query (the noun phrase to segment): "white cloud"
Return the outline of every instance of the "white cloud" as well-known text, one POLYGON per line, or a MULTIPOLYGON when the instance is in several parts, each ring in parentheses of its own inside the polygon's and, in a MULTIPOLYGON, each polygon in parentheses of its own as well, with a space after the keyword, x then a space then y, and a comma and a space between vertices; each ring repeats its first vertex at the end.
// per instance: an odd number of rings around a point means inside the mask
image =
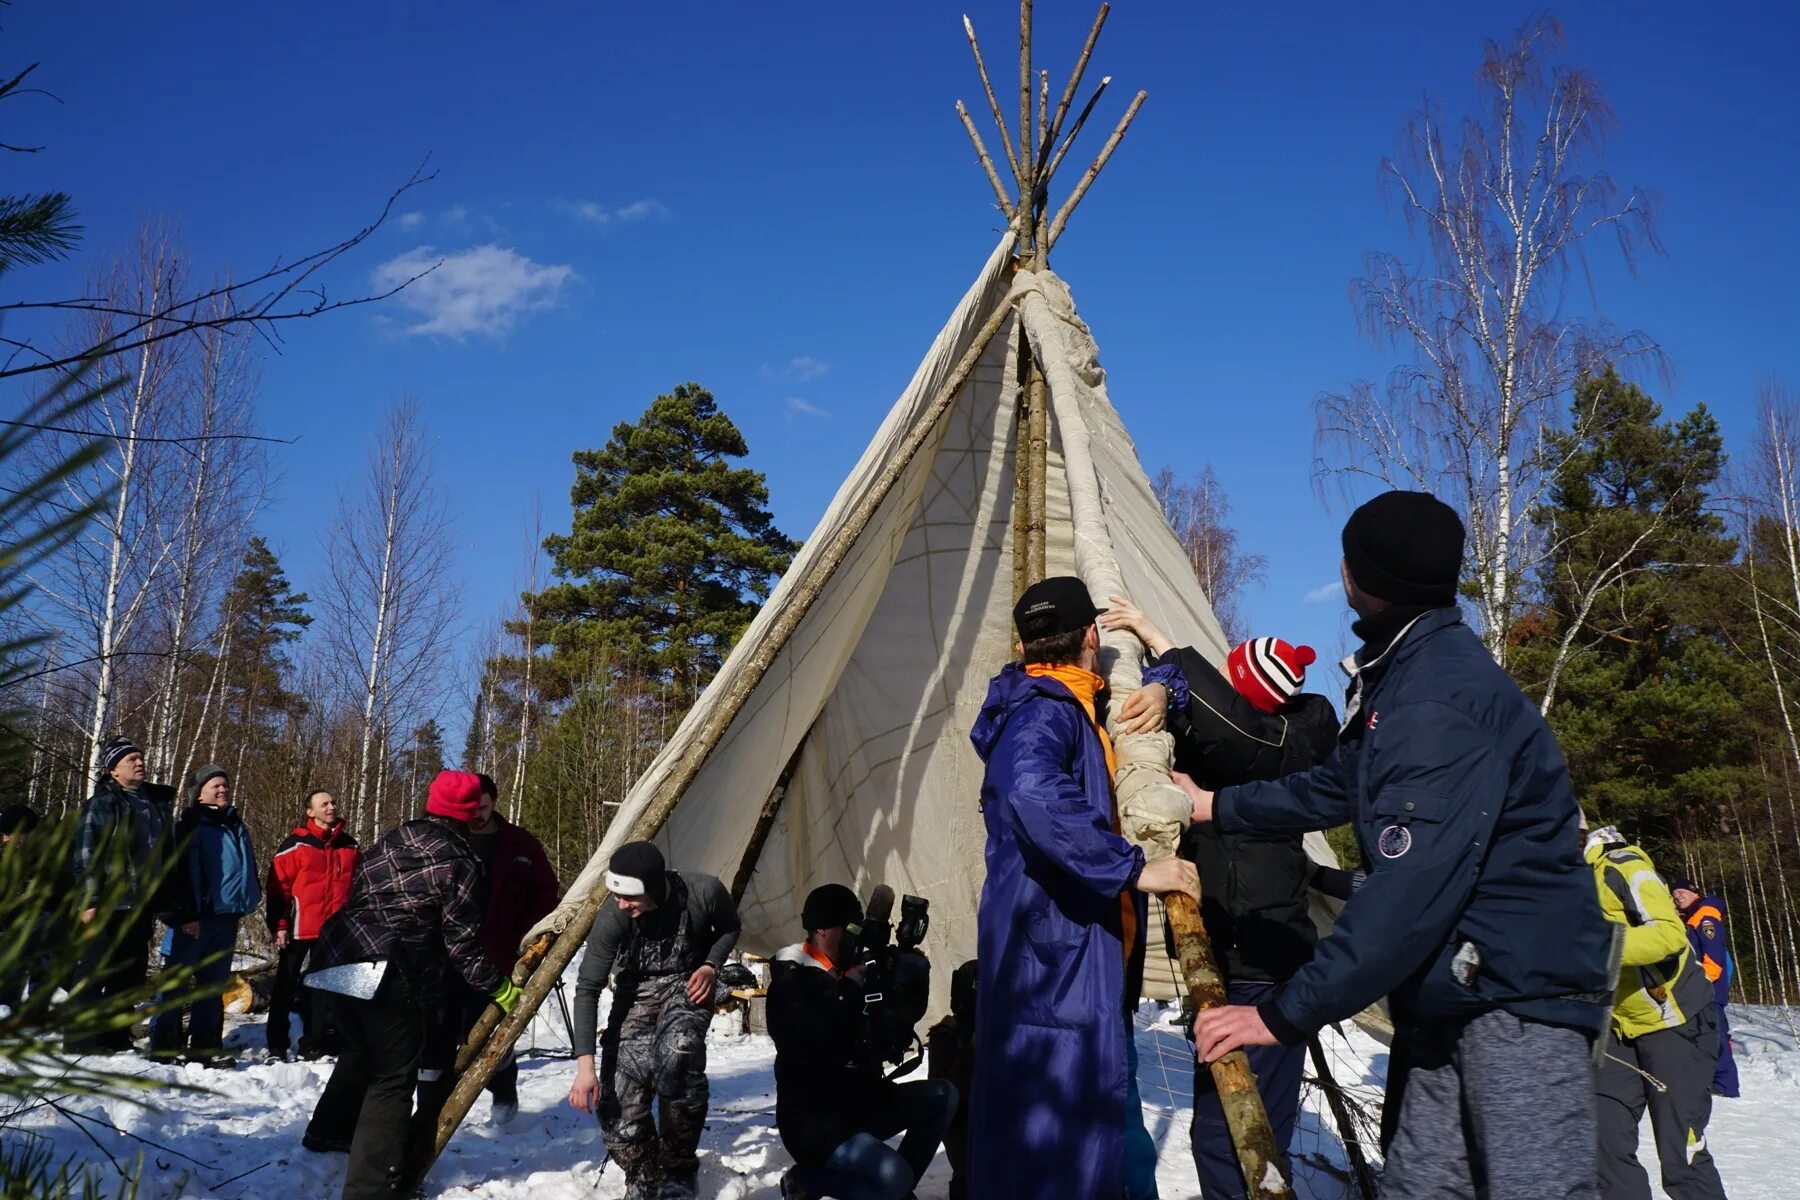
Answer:
POLYGON ((383 291, 413 279, 395 298, 395 302, 419 315, 420 320, 405 327, 405 333, 445 336, 460 340, 472 334, 498 338, 509 332, 528 313, 555 307, 565 285, 576 276, 572 265, 542 265, 514 251, 492 243, 449 254, 440 254, 429 246, 421 246, 380 264, 374 272, 373 285, 383 291))
POLYGON ((424 223, 426 215, 417 211, 408 211, 400 214, 396 219, 397 226, 400 230, 407 231, 414 230, 424 223))
POLYGON ((826 410, 799 397, 789 397, 786 402, 785 410, 787 416, 790 420, 801 416, 817 419, 824 419, 829 418, 831 414, 826 410))
POLYGON ((771 381, 783 381, 795 383, 806 383, 825 375, 830 369, 829 364, 809 356, 797 356, 784 365, 779 367, 766 363, 762 364, 761 371, 764 378, 771 381))
POLYGON ((669 215, 667 207, 654 198, 643 198, 616 209, 610 209, 593 200, 571 201, 558 201, 555 208, 582 223, 598 227, 604 227, 614 222, 629 223, 654 218, 663 218, 669 215))
POLYGON ((1343 594, 1341 581, 1333 581, 1327 584, 1322 585, 1307 592, 1303 599, 1303 604, 1319 604, 1341 599, 1343 594))

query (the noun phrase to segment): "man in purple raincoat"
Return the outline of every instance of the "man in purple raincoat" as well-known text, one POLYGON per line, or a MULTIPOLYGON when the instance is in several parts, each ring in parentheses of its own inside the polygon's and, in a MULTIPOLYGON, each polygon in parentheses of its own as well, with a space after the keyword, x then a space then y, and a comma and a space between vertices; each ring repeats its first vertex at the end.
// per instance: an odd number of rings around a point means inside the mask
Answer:
MULTIPOLYGON (((1009 665, 994 679, 971 737, 987 768, 981 795, 986 827, 986 878, 979 909, 976 1061, 968 1121, 969 1195, 988 1200, 1148 1200, 1156 1195, 1155 1156, 1137 1098, 1131 1012, 1135 1007, 1144 957, 1145 894, 1181 891, 1198 897, 1194 865, 1175 857, 1147 863, 1143 852, 1121 836, 1112 786, 1114 754, 1105 730, 1095 606, 1080 579, 1057 576, 1027 588, 1013 612, 1025 661, 1009 665)), ((1168 692, 1152 685, 1135 694, 1120 711, 1120 730, 1134 733, 1161 728, 1168 692)))

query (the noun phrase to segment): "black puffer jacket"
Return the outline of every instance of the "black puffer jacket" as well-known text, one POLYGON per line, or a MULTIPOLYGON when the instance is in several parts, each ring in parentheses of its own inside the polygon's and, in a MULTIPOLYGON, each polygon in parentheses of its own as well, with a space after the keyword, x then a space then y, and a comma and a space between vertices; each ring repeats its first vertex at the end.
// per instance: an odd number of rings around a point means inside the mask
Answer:
MULTIPOLYGON (((1180 854, 1197 865, 1201 877, 1202 916, 1226 980, 1281 983, 1310 958, 1317 935, 1309 913, 1308 883, 1311 867, 1298 834, 1221 833, 1215 823, 1191 826, 1181 843, 1180 854)), ((1169 650, 1159 661, 1179 666, 1188 683, 1190 699, 1185 711, 1172 714, 1176 766, 1209 790, 1309 769, 1328 758, 1335 745, 1338 725, 1333 707, 1323 696, 1303 692, 1276 714, 1265 714, 1248 703, 1219 671, 1191 648, 1169 650)))
POLYGON ((782 950, 773 961, 767 1006, 769 1032, 776 1046, 777 1128, 784 1145, 799 1165, 821 1164, 841 1143, 866 1127, 871 1114, 895 1088, 857 1052, 863 1002, 863 987, 833 974, 808 956, 801 944, 782 950))

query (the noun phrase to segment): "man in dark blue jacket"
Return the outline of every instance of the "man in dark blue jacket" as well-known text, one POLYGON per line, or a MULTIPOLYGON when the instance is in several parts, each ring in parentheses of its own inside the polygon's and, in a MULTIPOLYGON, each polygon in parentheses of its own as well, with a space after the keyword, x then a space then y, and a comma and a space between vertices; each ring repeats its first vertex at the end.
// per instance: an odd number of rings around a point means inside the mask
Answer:
POLYGON ((1609 1013, 1611 937, 1582 861, 1579 815, 1562 754, 1545 722, 1461 619, 1455 600, 1465 531, 1454 512, 1428 494, 1389 492, 1358 508, 1343 530, 1343 581, 1364 645, 1347 665, 1351 678, 1338 750, 1323 766, 1278 780, 1206 792, 1191 784, 1196 820, 1216 820, 1223 830, 1305 830, 1354 822, 1368 875, 1310 961, 1257 1008, 1233 1006, 1200 1013, 1195 1028, 1198 1051, 1209 1062, 1240 1046, 1295 1042, 1388 996, 1395 1029, 1384 1117, 1384 1200, 1446 1195, 1593 1197, 1597 1194, 1591 1045, 1609 1013))

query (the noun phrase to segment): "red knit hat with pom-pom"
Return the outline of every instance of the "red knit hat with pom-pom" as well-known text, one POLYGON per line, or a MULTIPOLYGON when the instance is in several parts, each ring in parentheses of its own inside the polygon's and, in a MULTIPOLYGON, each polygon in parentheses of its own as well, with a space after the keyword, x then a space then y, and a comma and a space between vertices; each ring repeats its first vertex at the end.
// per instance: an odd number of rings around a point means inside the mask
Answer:
POLYGON ((1227 660, 1227 673, 1233 686, 1259 711, 1273 713, 1284 707, 1303 686, 1306 667, 1316 661, 1317 655, 1311 647, 1294 645, 1273 636, 1249 640, 1231 650, 1227 660))

